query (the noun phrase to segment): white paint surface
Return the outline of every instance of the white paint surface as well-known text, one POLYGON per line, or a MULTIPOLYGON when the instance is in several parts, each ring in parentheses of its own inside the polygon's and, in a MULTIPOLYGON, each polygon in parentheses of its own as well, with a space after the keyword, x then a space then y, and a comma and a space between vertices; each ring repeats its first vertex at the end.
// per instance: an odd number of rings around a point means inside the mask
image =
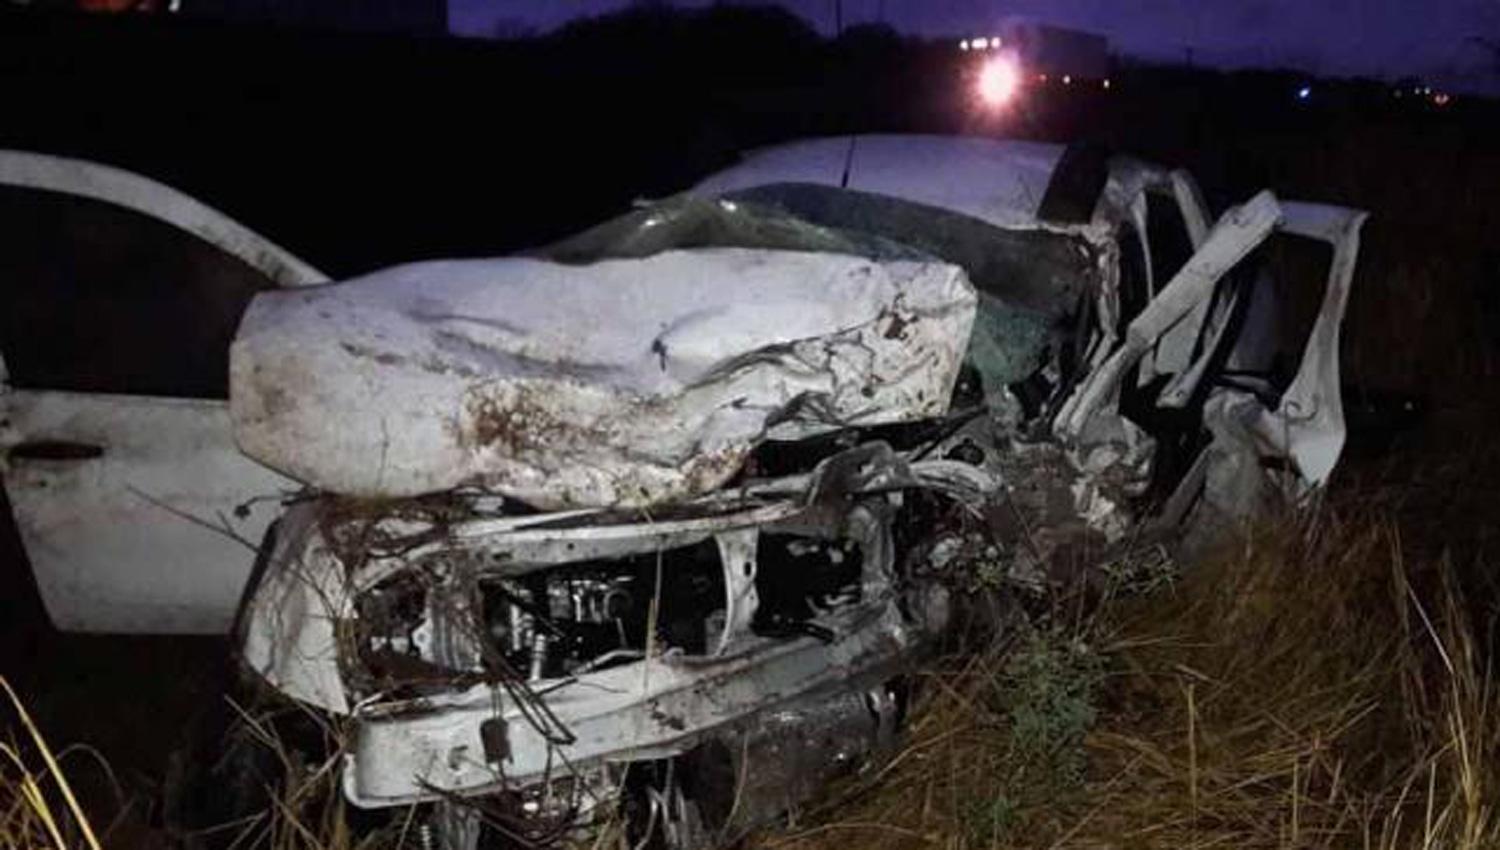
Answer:
POLYGON ((777 183, 813 183, 879 194, 962 213, 1002 227, 1036 226, 1036 213, 1065 146, 1054 144, 975 137, 915 135, 861 135, 803 140, 748 153, 740 163, 714 175, 695 186, 693 193, 712 197, 737 190, 777 183), (842 184, 847 161, 849 182, 842 184))
MULTIPOLYGON (((280 510, 278 495, 298 485, 243 456, 234 445, 224 402, 46 391, 17 391, 5 385, 4 352, 0 352, 0 471, 20 535, 50 618, 58 629, 95 632, 220 633, 228 630, 255 558, 254 551, 233 538, 258 546, 265 529, 280 510), (98 447, 98 457, 39 459, 12 456, 12 447, 36 441, 98 447)), ((28 152, 0 150, 0 184, 99 200, 155 218, 190 233, 248 264, 278 286, 307 286, 328 280, 319 270, 217 210, 157 181, 109 165, 28 152)))
POLYGON ((103 451, 95 458, 62 460, 10 459, 5 466, 5 487, 48 614, 58 629, 91 632, 223 633, 229 629, 256 553, 210 524, 258 546, 266 527, 283 508, 277 497, 298 485, 241 455, 232 444, 228 412, 223 402, 13 390, 6 398, 11 424, 4 443, 43 440, 96 446, 103 451), (247 505, 242 517, 235 509, 247 505))
POLYGON ((711 492, 730 477, 763 436, 798 437, 845 425, 918 420, 945 412, 974 317, 976 297, 962 270, 942 263, 878 262, 848 256, 718 248, 572 266, 525 258, 413 264, 329 287, 259 295, 247 313, 231 353, 232 411, 239 445, 247 454, 317 488, 355 496, 411 496, 474 483, 545 509, 585 506, 635 507, 711 492))
POLYGON ((327 276, 288 251, 213 208, 169 186, 126 170, 87 161, 13 150, 0 150, 0 185, 23 187, 100 200, 147 215, 193 234, 242 261, 279 286, 300 286, 327 282, 327 276))

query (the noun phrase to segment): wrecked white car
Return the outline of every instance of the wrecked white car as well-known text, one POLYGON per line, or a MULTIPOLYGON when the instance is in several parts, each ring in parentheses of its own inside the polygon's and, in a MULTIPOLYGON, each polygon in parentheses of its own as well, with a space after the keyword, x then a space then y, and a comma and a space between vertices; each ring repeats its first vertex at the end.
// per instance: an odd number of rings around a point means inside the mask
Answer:
MULTIPOLYGON (((238 254, 284 288, 256 295, 240 321, 228 362, 229 404, 51 392, 14 369, 6 405, 7 489, 49 610, 60 626, 192 631, 234 626, 244 667, 282 695, 350 721, 341 784, 359 809, 421 806, 425 825, 449 847, 479 847, 485 833, 534 843, 624 815, 632 838, 699 847, 739 836, 891 741, 903 719, 903 672, 941 637, 953 611, 952 564, 977 544, 1019 581, 1044 581, 1059 559, 1108 560, 1143 539, 1177 538, 1314 496, 1335 466, 1343 441, 1337 340, 1353 273, 1363 212, 1256 196, 1212 221, 1189 175, 1081 148, 974 138, 871 136, 804 141, 755 153, 693 189, 522 257, 412 264, 333 284, 273 249, 238 254), (1254 257, 1270 239, 1317 240, 1330 250, 1319 281, 1275 281, 1255 272, 1254 257), (124 504, 149 518, 131 531, 90 525, 124 504), (229 537, 261 539, 255 571, 229 537), (1284 322, 1283 303, 1312 300, 1305 322, 1284 322)), ((229 230, 193 230, 233 252, 229 230)))

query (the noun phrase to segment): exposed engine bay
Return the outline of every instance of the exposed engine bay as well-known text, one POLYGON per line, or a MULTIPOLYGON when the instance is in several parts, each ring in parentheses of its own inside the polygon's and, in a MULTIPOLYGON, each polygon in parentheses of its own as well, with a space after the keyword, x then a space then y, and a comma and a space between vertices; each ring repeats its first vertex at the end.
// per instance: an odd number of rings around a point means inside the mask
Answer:
MULTIPOLYGON (((807 474, 742 482, 738 489, 653 515, 600 513, 506 515, 495 497, 452 495, 403 503, 395 515, 330 501, 309 502, 286 515, 274 545, 301 551, 299 570, 270 577, 247 613, 245 660, 288 694, 358 720, 343 788, 354 803, 375 808, 445 800, 451 792, 482 800, 528 789, 535 814, 565 811, 571 824, 606 800, 605 815, 644 799, 677 829, 707 830, 696 841, 751 827, 800 799, 792 795, 860 762, 894 734, 905 672, 950 620, 950 598, 933 555, 987 522, 973 507, 994 494, 995 479, 979 465, 942 457, 909 461, 883 442, 867 442, 825 458, 807 474), (718 792, 741 800, 738 810, 706 791, 700 774, 731 778, 718 792), (659 764, 661 785, 623 775, 624 765, 659 764), (333 616, 279 621, 278 615, 311 607, 333 616), (756 782, 744 780, 745 759, 755 759, 756 782)), ((534 816, 507 828, 540 829, 534 816)))

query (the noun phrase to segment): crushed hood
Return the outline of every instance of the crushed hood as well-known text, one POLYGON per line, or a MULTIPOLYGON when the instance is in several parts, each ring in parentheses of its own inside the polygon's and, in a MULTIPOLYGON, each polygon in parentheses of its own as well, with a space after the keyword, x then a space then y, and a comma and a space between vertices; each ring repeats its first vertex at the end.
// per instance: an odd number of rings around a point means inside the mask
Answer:
POLYGON ((405 497, 474 484, 545 509, 573 507, 641 507, 710 492, 732 478, 753 446, 765 438, 795 439, 839 427, 917 420, 945 413, 974 319, 977 298, 962 269, 945 263, 773 250, 707 249, 576 265, 526 258, 418 263, 312 289, 263 293, 251 303, 231 350, 231 411, 237 442, 246 454, 313 487, 358 497, 405 497))

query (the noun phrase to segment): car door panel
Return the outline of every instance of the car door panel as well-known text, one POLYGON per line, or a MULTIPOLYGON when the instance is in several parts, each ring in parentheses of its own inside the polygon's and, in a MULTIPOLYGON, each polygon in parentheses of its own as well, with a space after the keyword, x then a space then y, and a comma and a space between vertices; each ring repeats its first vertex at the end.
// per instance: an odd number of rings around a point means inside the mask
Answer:
POLYGON ((292 482, 242 456, 233 442, 226 402, 227 349, 240 313, 255 292, 278 286, 312 285, 327 280, 318 270, 210 207, 159 183, 112 167, 31 153, 0 151, 0 382, 0 477, 47 612, 60 629, 100 632, 216 633, 229 627, 260 539, 292 482))
POLYGON ((227 405, 216 401, 48 392, 15 391, 9 394, 3 469, 7 493, 48 614, 59 629, 98 632, 214 633, 228 630, 265 528, 280 510, 282 499, 299 485, 239 454, 232 442, 227 405))
POLYGON ((258 270, 278 286, 303 286, 327 282, 327 276, 292 253, 205 204, 169 186, 125 170, 83 160, 22 151, 0 150, 0 186, 22 187, 95 200, 134 211, 194 235, 258 270))

